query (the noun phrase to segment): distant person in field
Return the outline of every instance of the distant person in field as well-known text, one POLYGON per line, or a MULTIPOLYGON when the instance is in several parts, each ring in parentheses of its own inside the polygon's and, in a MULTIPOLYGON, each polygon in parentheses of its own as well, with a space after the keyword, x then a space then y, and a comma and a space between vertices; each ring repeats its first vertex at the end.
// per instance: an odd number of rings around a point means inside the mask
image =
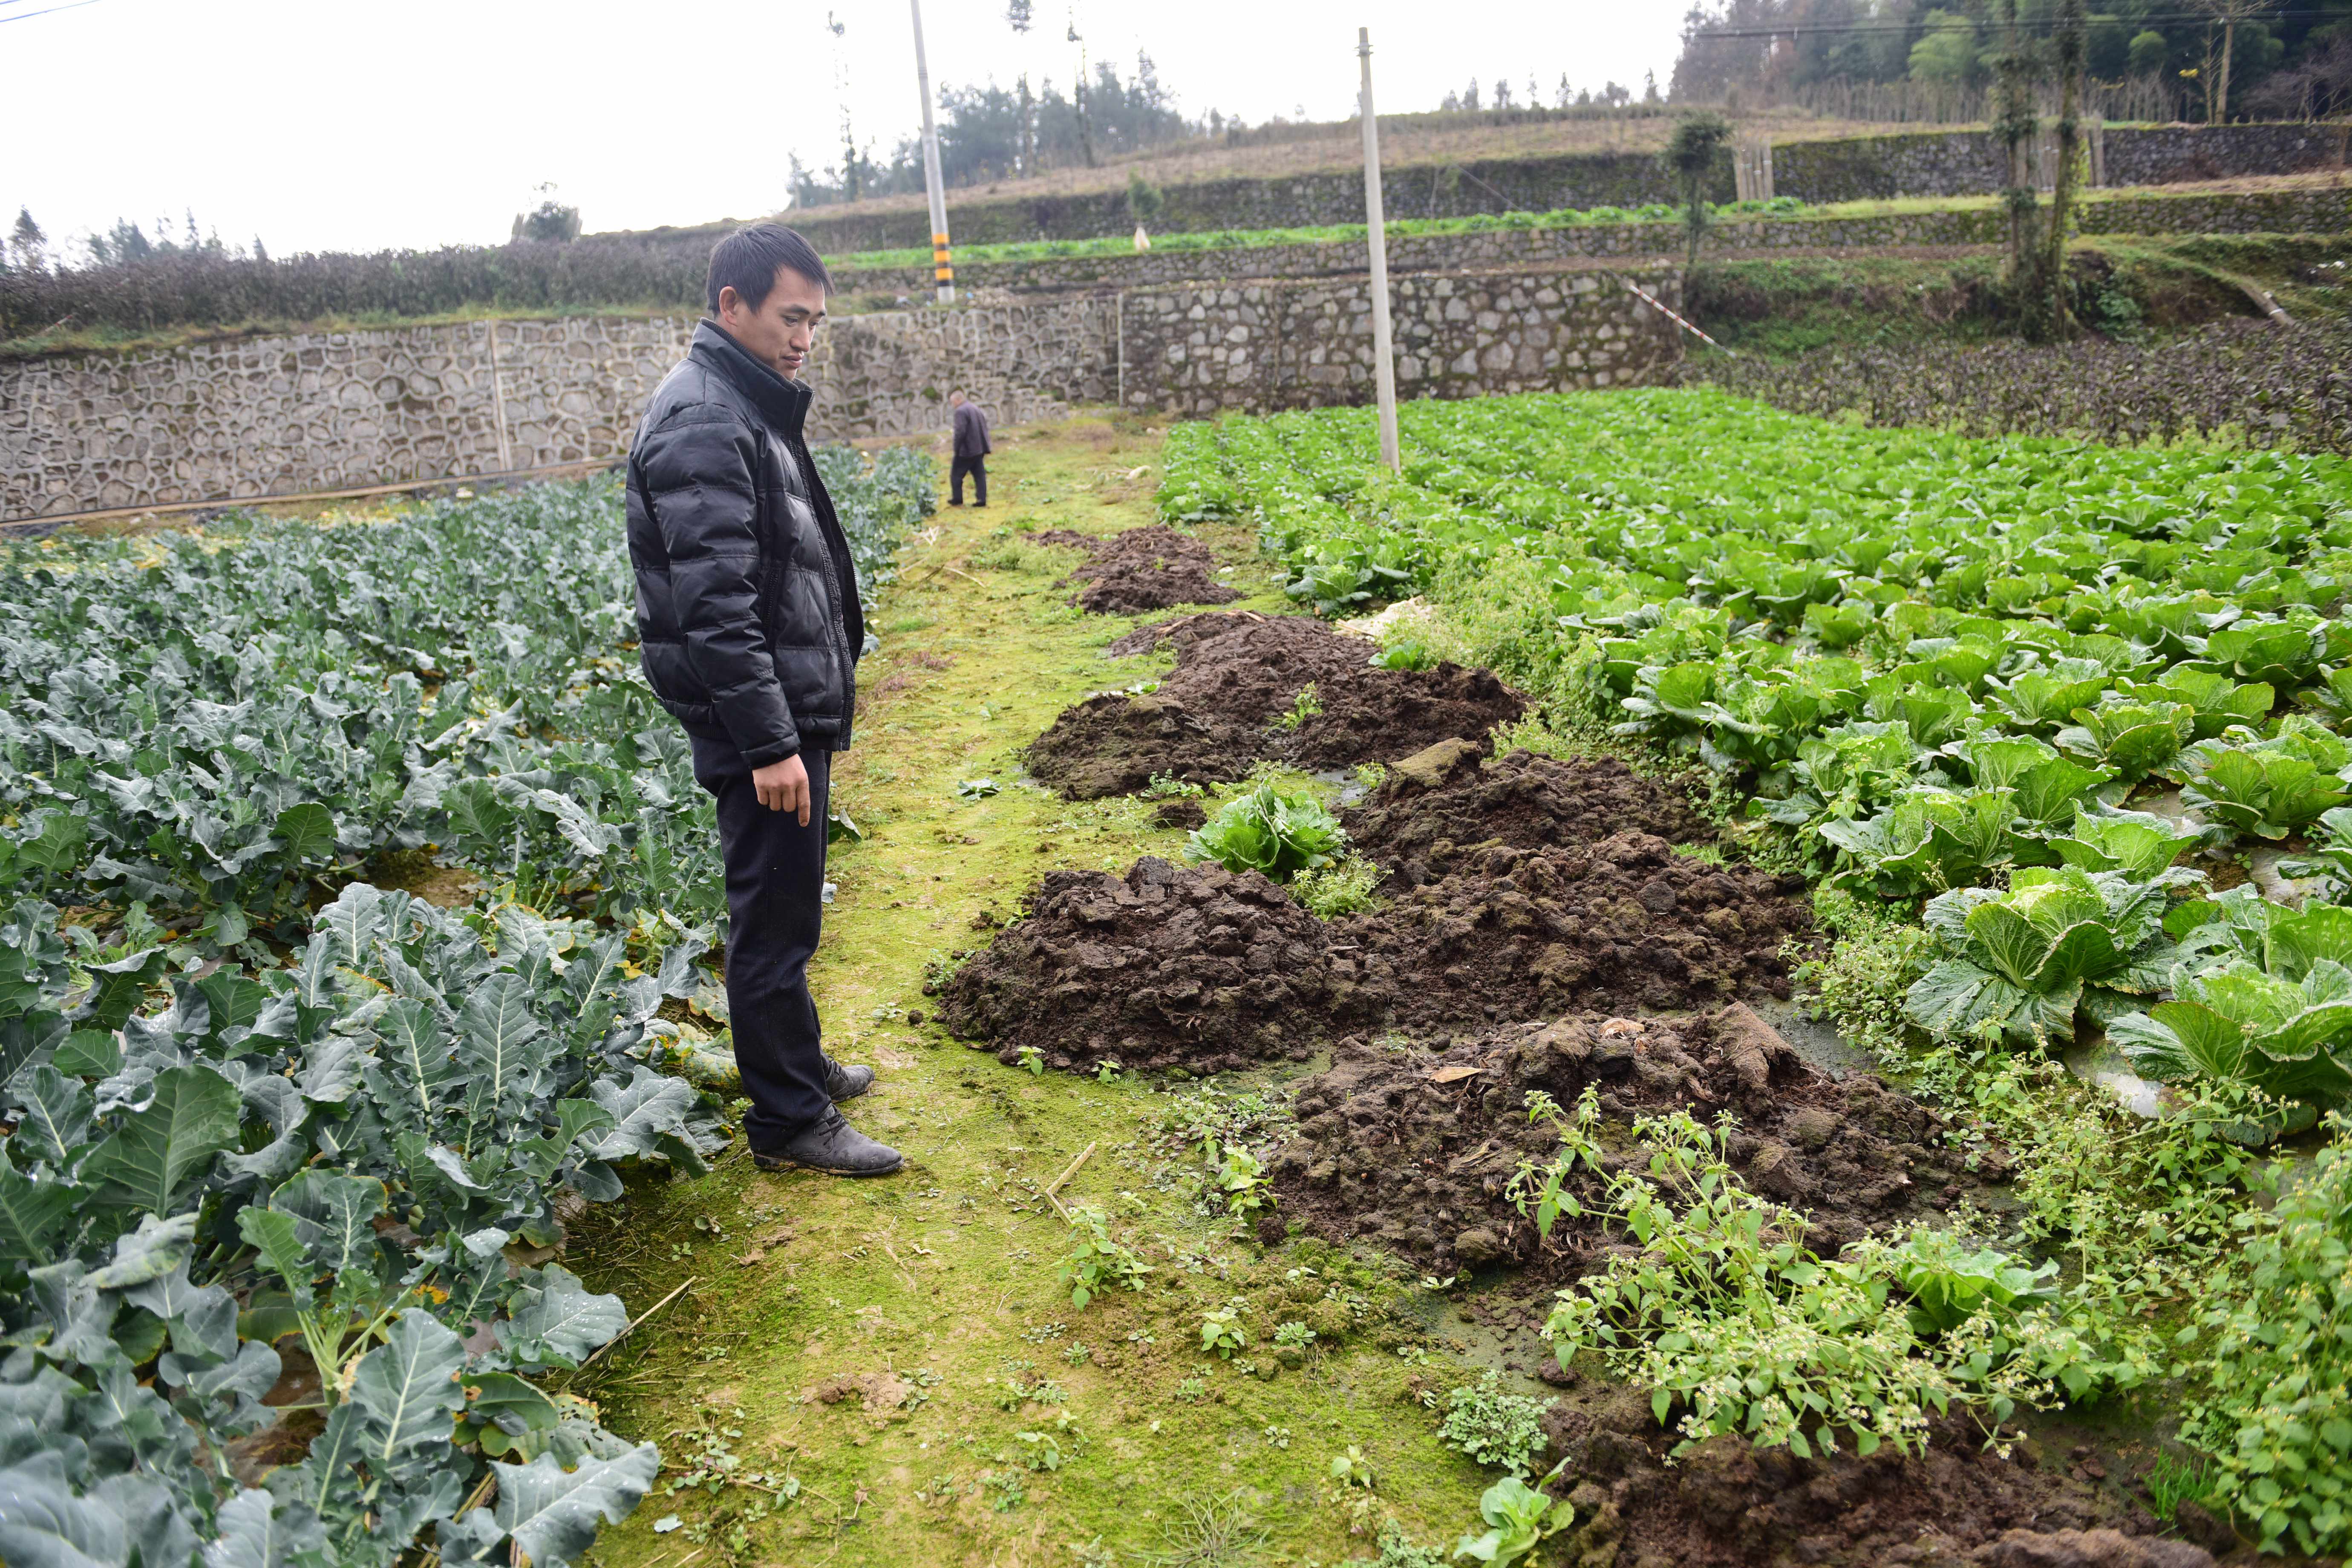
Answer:
POLYGON ((657 698, 689 733, 697 781, 716 798, 730 919, 725 975, 736 1056, 751 1106, 744 1132, 759 1168, 798 1166, 841 1175, 882 1175, 900 1168, 900 1152, 856 1131, 835 1107, 872 1086, 873 1068, 838 1064, 824 1054, 805 968, 819 942, 826 854, 830 756, 851 744, 856 666, 865 637, 853 556, 802 434, 812 394, 798 379, 824 314, 830 279, 815 252, 791 228, 761 223, 727 237, 712 251, 706 293, 710 316, 698 325, 688 353, 656 390, 628 456, 626 512, 643 668, 657 698))
POLYGON ((960 389, 950 394, 953 431, 950 506, 962 506, 963 481, 968 474, 973 479, 976 507, 986 508, 988 480, 984 458, 992 449, 988 421, 984 411, 960 389))

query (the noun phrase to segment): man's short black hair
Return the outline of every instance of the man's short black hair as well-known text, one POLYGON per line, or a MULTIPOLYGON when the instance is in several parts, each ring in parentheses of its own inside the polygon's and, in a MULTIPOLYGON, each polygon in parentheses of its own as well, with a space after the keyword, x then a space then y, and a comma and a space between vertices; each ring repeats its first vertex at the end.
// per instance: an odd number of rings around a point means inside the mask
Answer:
POLYGON ((721 289, 731 288, 747 306, 758 310, 773 289, 777 270, 787 268, 830 292, 830 276, 812 246, 794 230, 776 223, 762 223, 743 227, 719 242, 711 254, 707 288, 708 309, 714 318, 719 310, 721 289))

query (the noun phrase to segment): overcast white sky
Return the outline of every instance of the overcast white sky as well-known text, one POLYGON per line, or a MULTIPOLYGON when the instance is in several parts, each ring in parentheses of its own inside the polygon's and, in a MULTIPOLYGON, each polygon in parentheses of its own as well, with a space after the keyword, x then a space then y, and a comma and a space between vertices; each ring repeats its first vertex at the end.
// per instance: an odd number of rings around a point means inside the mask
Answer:
MULTIPOLYGON (((596 230, 765 214, 783 203, 788 153, 820 167, 836 156, 835 48, 823 0, 643 0, 625 6, 598 0, 414 0, 396 5, 289 0, 100 0, 35 16, 62 0, 0 0, 0 54, 10 81, 0 134, 0 224, 26 205, 54 240, 70 240, 126 216, 145 224, 187 211, 234 245, 262 238, 272 253, 500 241, 545 181, 596 230)), ((1024 37, 1005 26, 1003 0, 924 0, 933 84, 1052 76, 1066 89, 1077 50, 1063 40, 1073 14, 1094 58, 1131 62, 1146 47, 1184 110, 1334 119, 1353 111, 1356 27, 1372 27, 1379 101, 1384 110, 1427 109, 1470 79, 1640 84, 1646 69, 1668 76, 1686 0, 1034 0, 1038 26, 1024 37)), ((835 0, 856 123, 884 154, 919 116, 906 0, 835 0)))

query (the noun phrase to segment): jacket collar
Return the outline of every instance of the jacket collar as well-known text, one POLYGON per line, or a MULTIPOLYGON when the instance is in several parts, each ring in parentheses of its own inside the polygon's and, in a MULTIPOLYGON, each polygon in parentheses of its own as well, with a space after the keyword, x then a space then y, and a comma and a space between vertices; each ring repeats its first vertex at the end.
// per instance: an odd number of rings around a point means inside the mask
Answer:
POLYGON ((790 438, 800 438, 813 395, 805 384, 782 376, 752 356, 717 322, 704 319, 697 327, 688 353, 711 367, 756 404, 773 427, 790 438))

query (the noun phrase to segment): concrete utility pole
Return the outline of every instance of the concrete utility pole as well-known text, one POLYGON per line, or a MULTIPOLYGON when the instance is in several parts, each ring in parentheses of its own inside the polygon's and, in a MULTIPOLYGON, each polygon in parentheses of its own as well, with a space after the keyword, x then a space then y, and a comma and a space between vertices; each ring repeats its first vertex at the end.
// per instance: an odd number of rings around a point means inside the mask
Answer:
POLYGON ((923 152, 933 247, 937 303, 952 305, 955 296, 942 176, 928 71, 919 0, 910 0, 919 83, 922 103, 923 152))
POLYGON ((1378 417, 1382 463, 1395 472, 1401 469, 1390 301, 1385 249, 1384 214, 1368 27, 1360 27, 1359 53, 1361 70, 1360 102, 1365 170, 1367 235, 1375 345, 1375 369, 1378 417))

